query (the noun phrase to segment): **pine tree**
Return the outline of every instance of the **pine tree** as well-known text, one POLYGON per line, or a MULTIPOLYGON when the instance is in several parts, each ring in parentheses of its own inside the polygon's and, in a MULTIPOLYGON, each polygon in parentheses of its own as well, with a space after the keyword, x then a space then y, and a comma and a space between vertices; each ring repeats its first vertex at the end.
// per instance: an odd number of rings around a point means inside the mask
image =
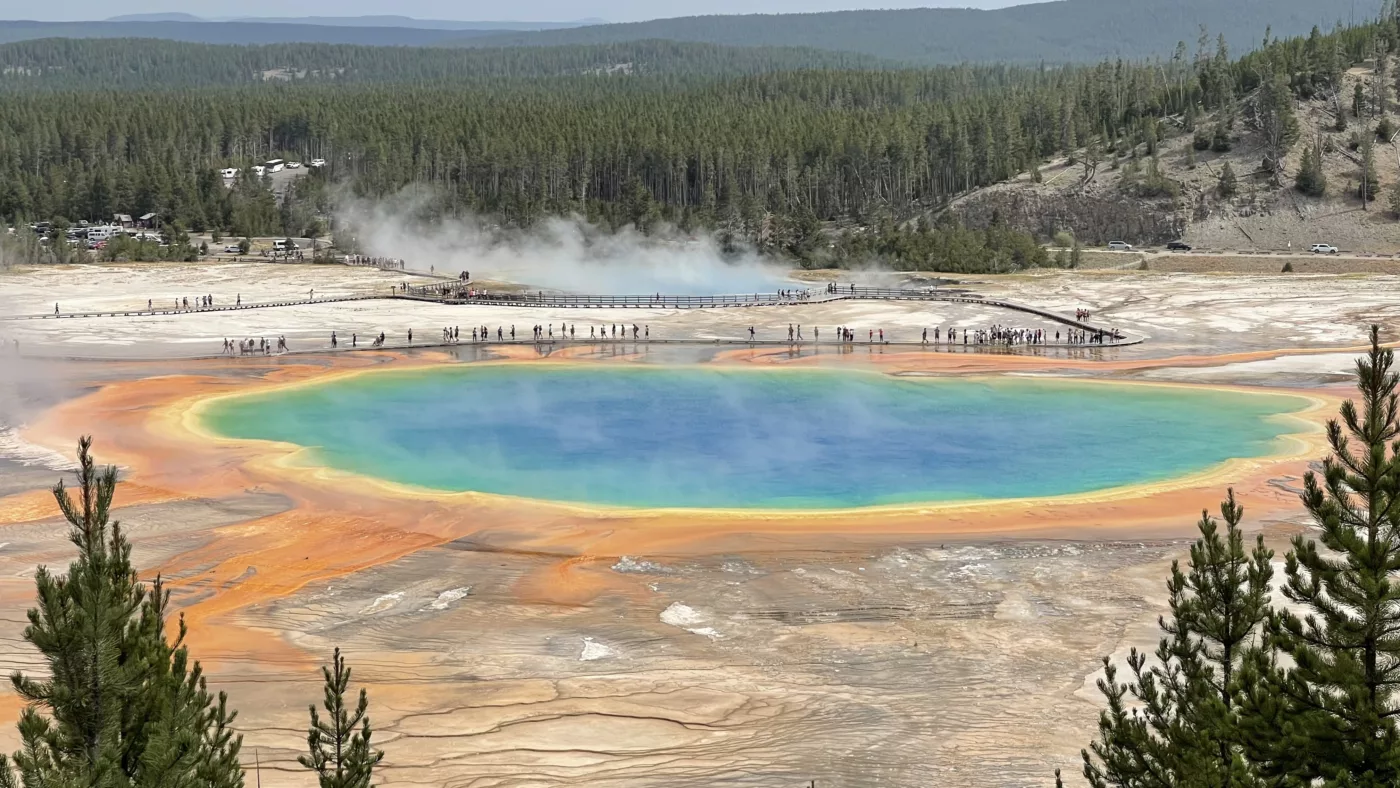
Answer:
POLYGON ((311 725, 308 731, 309 756, 299 756, 298 761, 318 774, 320 788, 370 788, 374 768, 385 754, 371 748, 372 731, 367 713, 368 703, 367 691, 361 688, 356 708, 351 712, 344 703, 352 673, 337 647, 334 652, 332 667, 323 667, 324 685, 323 706, 329 718, 322 720, 315 705, 310 706, 311 725))
POLYGON ((1256 116, 1265 147, 1265 165, 1276 182, 1285 157, 1298 135, 1298 123, 1293 105, 1294 97, 1285 74, 1279 73, 1265 78, 1256 100, 1256 116))
POLYGON ((1229 162, 1225 162, 1222 168, 1217 185, 1217 190, 1221 197, 1225 198, 1229 198, 1235 195, 1238 189, 1238 185, 1236 176, 1229 162))
POLYGON ((1400 576, 1400 445, 1395 441, 1400 432, 1400 376, 1393 371, 1393 352, 1380 346, 1378 328, 1372 327, 1369 355, 1357 362, 1361 407, 1348 400, 1326 430, 1333 454, 1325 460, 1320 478, 1310 471, 1304 478, 1303 502, 1317 528, 1317 540, 1296 536, 1286 560, 1283 595, 1301 610, 1280 609, 1270 629, 1274 645, 1292 664, 1284 669, 1273 662, 1261 666, 1258 696, 1250 701, 1259 720, 1257 760, 1268 760, 1272 771, 1308 784, 1319 779, 1327 786, 1382 786, 1400 782, 1400 742, 1395 719, 1400 712, 1400 576))
POLYGON ((1326 177, 1322 168, 1320 151, 1314 146, 1305 146, 1299 171, 1295 181, 1296 188, 1301 192, 1310 196, 1322 196, 1326 190, 1326 177))
POLYGON ((1230 491, 1220 508, 1226 531, 1222 535, 1217 521, 1204 512, 1197 526, 1201 536, 1190 550, 1190 566, 1184 574, 1174 561, 1168 583, 1170 618, 1158 619, 1164 636, 1149 668, 1147 656, 1133 649, 1127 662, 1134 675, 1128 683, 1117 682, 1118 669, 1105 657, 1105 678, 1097 683, 1109 706, 1100 716, 1099 739, 1083 752, 1085 778, 1094 787, 1245 786, 1254 784, 1250 769, 1240 755, 1240 717, 1234 700, 1240 689, 1239 670, 1255 637, 1268 618, 1272 553, 1257 536, 1253 549, 1247 551, 1240 524, 1244 512, 1230 491))
POLYGON ((234 736, 231 725, 235 717, 222 692, 216 700, 208 691, 199 663, 189 661, 183 619, 173 643, 166 638, 165 625, 169 595, 158 578, 149 590, 139 582, 130 560, 131 548, 118 524, 108 522, 117 483, 116 468, 98 469, 90 454, 90 438, 79 441, 79 495, 76 502, 60 481, 53 491, 80 554, 63 577, 41 566, 35 575, 39 606, 30 610, 24 636, 46 662, 48 678, 38 679, 16 673, 11 677, 17 694, 29 704, 18 721, 23 750, 13 756, 19 780, 0 756, 0 785, 33 788, 53 786, 140 786, 144 788, 240 788, 244 779, 237 760, 242 738, 234 736))
POLYGON ((1363 209, 1366 209, 1369 203, 1376 199, 1379 183, 1374 160, 1374 147, 1371 137, 1367 134, 1361 145, 1361 153, 1362 159, 1357 193, 1363 204, 1363 209))

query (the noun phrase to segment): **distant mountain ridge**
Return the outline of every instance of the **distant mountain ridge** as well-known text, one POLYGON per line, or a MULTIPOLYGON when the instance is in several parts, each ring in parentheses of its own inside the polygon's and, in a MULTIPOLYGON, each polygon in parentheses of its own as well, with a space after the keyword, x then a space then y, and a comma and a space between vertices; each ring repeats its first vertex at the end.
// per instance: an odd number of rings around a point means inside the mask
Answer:
POLYGON ((432 46, 459 43, 465 38, 500 34, 497 30, 428 29, 404 27, 364 27, 246 22, 158 21, 85 22, 0 21, 0 43, 49 38, 152 38, 193 43, 255 45, 298 43, 348 44, 383 46, 432 46))
POLYGON ((613 44, 653 40, 708 44, 728 47, 809 49, 865 55, 882 61, 916 66, 964 63, 1084 63, 1116 58, 1135 60, 1170 55, 1180 41, 1192 47, 1204 27, 1212 40, 1222 34, 1234 53, 1255 49, 1268 29, 1276 38, 1306 34, 1314 25, 1329 31, 1335 24, 1376 18, 1383 0, 1057 0, 992 10, 936 8, 763 15, 696 16, 634 23, 583 25, 556 22, 551 29, 501 30, 499 24, 420 20, 397 16, 207 21, 188 15, 142 15, 135 21, 77 22, 0 22, 0 43, 45 38, 154 38, 195 43, 255 45, 307 43, 395 46, 537 47, 613 44), (468 29, 409 25, 493 24, 498 27, 468 29))
POLYGON ((324 16, 290 17, 250 17, 208 18, 182 12, 165 12, 119 15, 101 21, 108 22, 177 22, 286 24, 343 27, 373 27, 454 30, 526 31, 560 29, 588 25, 608 24, 605 20, 593 19, 560 22, 474 21, 423 19, 399 15, 368 15, 348 17, 324 16))
POLYGON ((179 12, 160 12, 158 13, 138 13, 111 17, 100 21, 111 22, 203 22, 208 20, 189 13, 179 12))
POLYGON ((1305 34, 1315 25, 1329 31, 1336 23, 1371 19, 1380 11, 1381 0, 1078 0, 1057 0, 992 10, 935 8, 765 15, 699 16, 478 37, 457 43, 464 46, 541 46, 613 43, 637 40, 658 39, 737 46, 783 46, 854 52, 919 65, 971 62, 1090 62, 1108 58, 1136 59, 1170 54, 1180 40, 1194 45, 1202 25, 1214 36, 1221 33, 1235 52, 1255 48, 1268 29, 1277 37, 1305 34))

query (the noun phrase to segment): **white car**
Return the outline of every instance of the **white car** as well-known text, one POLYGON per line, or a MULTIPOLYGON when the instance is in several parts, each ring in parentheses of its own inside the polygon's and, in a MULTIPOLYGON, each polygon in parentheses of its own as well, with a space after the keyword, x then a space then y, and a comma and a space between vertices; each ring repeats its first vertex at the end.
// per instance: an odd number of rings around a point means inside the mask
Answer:
POLYGON ((303 166, 301 162, 295 161, 291 161, 286 163, 286 169, 298 169, 303 166))
POLYGON ((241 247, 238 245, 228 245, 224 247, 224 253, 229 254, 241 254, 241 247))
POLYGON ((315 158, 311 160, 309 167, 318 168, 326 166, 326 160, 322 158, 315 158))
POLYGON ((1108 244, 1108 249, 1115 251, 1132 251, 1133 247, 1129 244, 1121 241, 1113 241, 1108 244))
POLYGON ((1329 244, 1313 244, 1310 249, 1311 253, 1336 254, 1340 251, 1337 247, 1329 244))
POLYGON ((239 171, 237 168, 226 168, 220 171, 223 179, 227 180, 231 180, 235 178, 239 171))

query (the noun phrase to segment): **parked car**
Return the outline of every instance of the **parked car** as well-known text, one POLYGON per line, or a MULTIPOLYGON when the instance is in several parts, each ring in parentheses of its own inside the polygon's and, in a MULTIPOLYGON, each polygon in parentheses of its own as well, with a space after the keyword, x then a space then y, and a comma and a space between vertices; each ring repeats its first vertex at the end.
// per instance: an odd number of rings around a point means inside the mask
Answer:
POLYGON ((1115 251, 1132 251, 1133 247, 1128 243, 1120 241, 1113 241, 1108 244, 1108 249, 1115 251))
POLYGON ((303 166, 301 162, 297 161, 290 161, 286 163, 286 169, 298 169, 303 166))
POLYGON ((227 180, 231 180, 235 178, 239 172, 237 168, 226 168, 220 171, 223 179, 227 180))
POLYGON ((229 254, 241 254, 241 246, 234 244, 236 245, 228 245, 224 247, 224 253, 229 254))
POLYGON ((1166 247, 1169 251, 1189 251, 1193 250, 1191 246, 1181 241, 1174 241, 1168 243, 1166 247))
POLYGON ((1329 244, 1315 244, 1311 246, 1310 251, 1314 253, 1331 254, 1336 254, 1340 251, 1337 247, 1329 244))
POLYGON ((321 158, 315 158, 311 160, 309 167, 317 168, 324 167, 327 163, 325 159, 321 158))

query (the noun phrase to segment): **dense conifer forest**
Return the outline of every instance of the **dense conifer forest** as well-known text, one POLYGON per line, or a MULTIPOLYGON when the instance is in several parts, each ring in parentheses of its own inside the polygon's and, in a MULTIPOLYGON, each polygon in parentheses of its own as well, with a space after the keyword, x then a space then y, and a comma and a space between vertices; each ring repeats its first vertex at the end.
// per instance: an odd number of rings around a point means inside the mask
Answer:
POLYGON ((150 39, 81 39, 53 38, 0 45, 0 91, 15 91, 112 88, 126 90, 279 84, 433 84, 506 79, 600 75, 679 75, 698 77, 815 69, 860 69, 892 67, 888 62, 864 55, 799 48, 745 48, 655 40, 613 44, 528 48, 471 49, 388 47, 304 43, 257 46, 217 46, 150 39))
POLYGON ((1168 60, 1072 67, 963 66, 920 69, 821 67, 819 53, 738 50, 649 43, 622 53, 642 64, 639 74, 590 68, 620 53, 586 48, 530 49, 456 63, 437 51, 308 46, 304 51, 111 41, 36 42, 6 49, 7 87, 0 95, 0 215, 14 221, 59 217, 72 221, 153 212, 189 231, 216 230, 237 236, 305 233, 330 212, 335 194, 377 198, 411 191, 429 213, 490 215, 520 227, 549 215, 576 213, 604 226, 715 228, 727 239, 808 261, 818 254, 842 257, 876 250, 904 268, 963 265, 929 256, 937 244, 921 238, 948 224, 937 213, 954 196, 1016 176, 1065 151, 1092 157, 1135 149, 1152 155, 1163 136, 1203 131, 1208 116, 1279 129, 1276 146, 1287 149, 1293 99, 1335 89, 1345 68, 1396 37, 1396 25, 1387 22, 1278 41, 1235 59, 1223 40, 1204 35, 1168 60), (248 168, 272 157, 328 162, 278 200, 248 168), (350 77, 246 82, 246 74, 280 63, 290 71, 346 71, 350 77), (228 189, 216 172, 227 166, 245 173, 228 189), (49 80, 48 70, 65 61, 75 65, 49 80), (779 68, 786 57, 811 68, 779 68))

